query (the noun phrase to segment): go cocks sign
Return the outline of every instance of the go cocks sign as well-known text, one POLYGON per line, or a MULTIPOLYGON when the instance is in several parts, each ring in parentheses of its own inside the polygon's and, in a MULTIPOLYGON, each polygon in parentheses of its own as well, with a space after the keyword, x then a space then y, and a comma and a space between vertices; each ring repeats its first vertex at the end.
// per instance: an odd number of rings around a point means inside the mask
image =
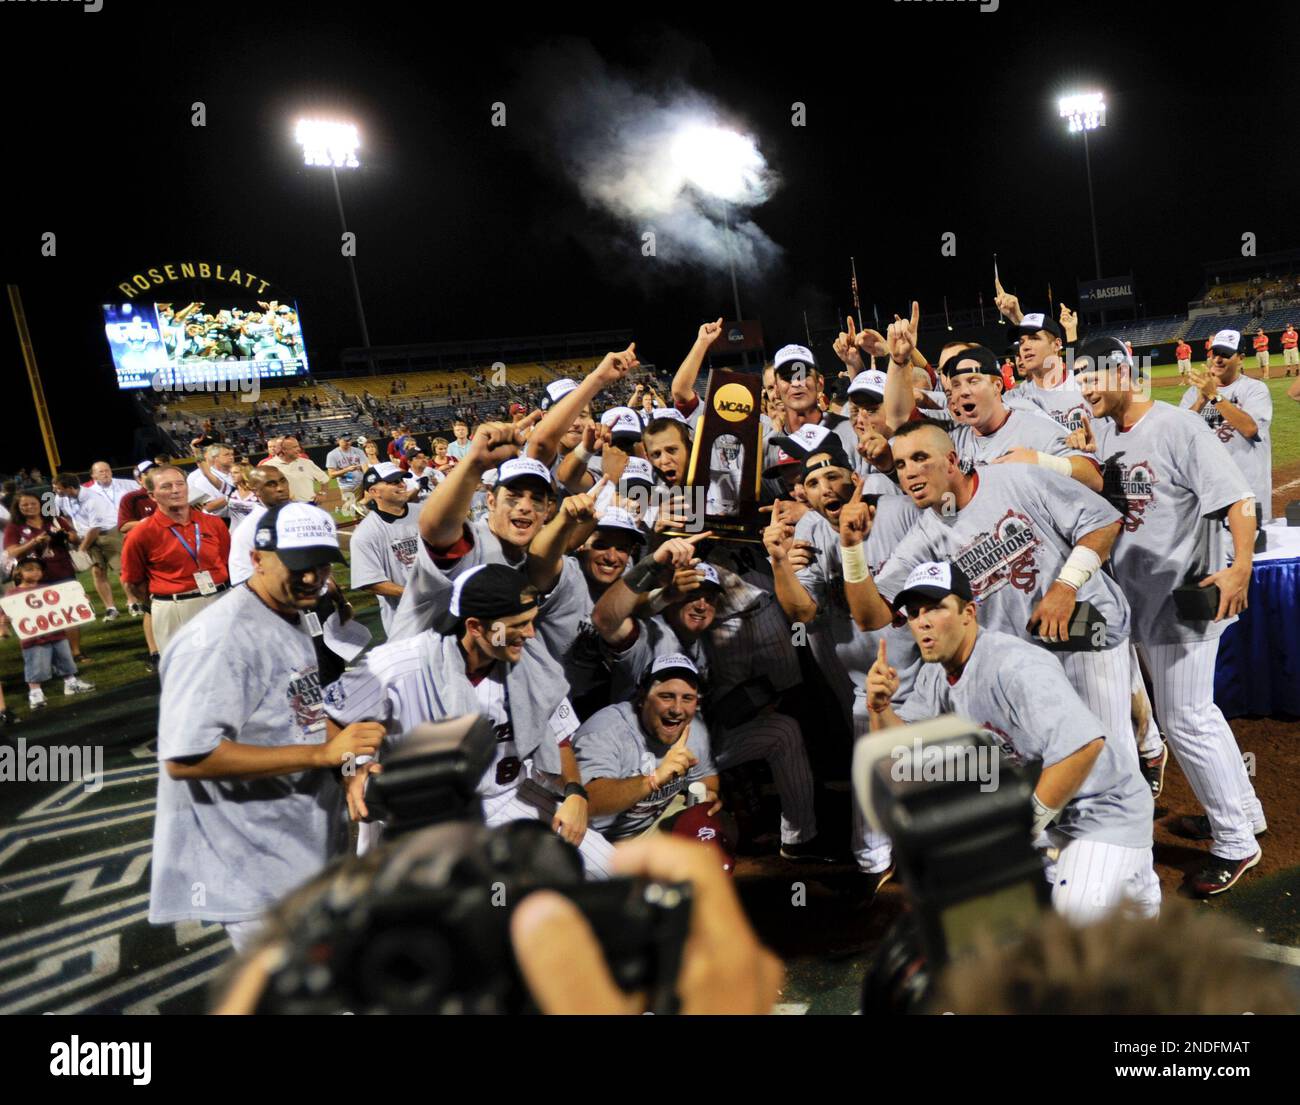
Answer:
POLYGON ((80 582, 72 580, 6 596, 0 600, 0 605, 21 640, 36 638, 95 621, 95 616, 80 582))

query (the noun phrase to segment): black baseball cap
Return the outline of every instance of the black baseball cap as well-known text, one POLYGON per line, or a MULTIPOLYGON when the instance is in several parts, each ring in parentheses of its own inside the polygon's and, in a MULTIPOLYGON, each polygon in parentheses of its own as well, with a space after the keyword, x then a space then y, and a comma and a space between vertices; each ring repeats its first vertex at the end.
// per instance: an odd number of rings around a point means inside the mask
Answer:
POLYGON ((500 564, 487 564, 472 568, 457 578, 450 593, 446 615, 440 620, 447 633, 461 628, 469 616, 484 621, 514 616, 536 608, 537 596, 525 572, 500 564))
POLYGON ((984 346, 977 345, 968 349, 960 351, 945 362, 943 369, 944 375, 951 377, 959 374, 980 373, 1002 378, 1001 362, 993 352, 984 346))
POLYGON ((910 572, 902 590, 895 596, 894 607, 900 610, 905 609, 909 603, 921 600, 940 600, 951 593, 967 601, 971 601, 973 597, 970 581, 964 572, 955 564, 945 561, 921 562, 910 572))
POLYGON ((852 472, 854 469, 840 440, 836 435, 832 434, 826 437, 814 452, 802 458, 801 478, 805 480, 811 475, 824 469, 833 468, 845 469, 852 472))

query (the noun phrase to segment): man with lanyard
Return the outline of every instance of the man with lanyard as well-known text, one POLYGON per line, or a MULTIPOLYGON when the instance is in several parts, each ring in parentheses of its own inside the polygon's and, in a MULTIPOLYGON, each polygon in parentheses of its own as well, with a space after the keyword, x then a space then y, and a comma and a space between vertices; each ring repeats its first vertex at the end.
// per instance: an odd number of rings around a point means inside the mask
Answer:
MULTIPOLYGON (((222 923, 238 952, 250 944, 266 911, 346 848, 347 830, 339 769, 377 751, 383 727, 363 722, 327 736, 317 656, 306 616, 330 578, 330 563, 341 559, 333 520, 312 505, 288 503, 262 515, 255 542, 253 578, 221 602, 210 606, 174 637, 162 663, 158 750, 161 765, 154 836, 150 921, 155 924, 197 920, 222 923)), ((184 479, 175 469, 178 478, 164 499, 183 498, 184 479)))
MULTIPOLYGON (((364 661, 326 689, 325 702, 330 735, 362 720, 381 722, 385 730, 384 749, 395 747, 405 733, 421 723, 470 714, 484 714, 496 728, 496 757, 477 785, 487 826, 516 820, 540 818, 581 853, 589 878, 608 878, 612 848, 598 833, 588 830, 588 800, 570 739, 578 727, 562 668, 537 637, 538 595, 522 573, 502 564, 481 564, 458 575, 435 627, 373 649, 364 661)), ((366 765, 348 784, 349 807, 355 816, 367 816, 363 793, 366 774, 383 768, 366 765)), ((363 849, 377 841, 373 829, 362 836, 363 849)))
POLYGON ((326 456, 326 469, 329 476, 336 479, 342 498, 342 511, 350 515, 356 514, 356 493, 361 487, 363 476, 367 466, 365 454, 354 446, 350 432, 345 432, 337 436, 337 447, 326 456))
POLYGON ((118 513, 121 500, 138 486, 134 481, 114 477, 107 461, 97 461, 90 469, 91 478, 80 497, 83 513, 77 528, 82 534, 81 552, 90 554, 92 577, 97 592, 106 605, 105 620, 115 620, 119 615, 113 596, 110 574, 119 571, 123 537, 118 525, 118 513))
POLYGON ((182 470, 168 465, 151 468, 153 494, 158 510, 128 533, 122 552, 122 583, 135 603, 150 601, 154 636, 159 653, 164 653, 170 640, 182 626, 229 589, 228 565, 231 533, 221 519, 189 506, 187 480, 182 470))

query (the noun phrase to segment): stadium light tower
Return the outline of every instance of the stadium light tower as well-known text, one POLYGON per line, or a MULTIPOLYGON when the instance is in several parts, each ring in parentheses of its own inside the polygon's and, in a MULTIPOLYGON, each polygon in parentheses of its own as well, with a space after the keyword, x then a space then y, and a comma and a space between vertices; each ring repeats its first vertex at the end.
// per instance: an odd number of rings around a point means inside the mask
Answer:
MULTIPOLYGON (((299 119, 295 129, 295 139, 302 148, 305 165, 311 167, 327 167, 330 171, 342 232, 348 233, 337 175, 338 168, 355 169, 360 167, 357 151, 360 145, 358 129, 353 123, 313 119, 299 119)), ((370 353, 371 345, 353 256, 349 252, 347 259, 368 367, 373 375, 374 365, 370 353)))
POLYGON ((1088 140, 1089 132, 1106 125, 1106 106, 1104 96, 1101 92, 1086 92, 1063 97, 1058 102, 1060 117, 1067 120, 1069 133, 1081 133, 1083 137, 1095 265, 1095 278, 1101 281, 1102 275, 1088 140))
MULTIPOLYGON (((672 161, 685 180, 701 191, 718 199, 722 203, 728 260, 737 324, 742 320, 730 223, 730 205, 760 191, 760 176, 764 162, 752 138, 716 125, 697 123, 685 127, 676 134, 671 147, 672 161)), ((748 355, 743 352, 742 361, 747 367, 748 355)))

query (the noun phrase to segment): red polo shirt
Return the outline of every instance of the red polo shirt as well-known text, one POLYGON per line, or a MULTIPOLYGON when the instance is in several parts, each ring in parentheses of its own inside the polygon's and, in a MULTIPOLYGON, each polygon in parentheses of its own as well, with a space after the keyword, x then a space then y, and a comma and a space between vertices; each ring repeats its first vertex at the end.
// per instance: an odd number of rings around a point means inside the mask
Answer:
POLYGON ((230 549, 230 533, 222 518, 191 508, 189 521, 183 525, 176 523, 159 510, 126 534, 121 553, 121 578, 124 583, 146 584, 150 594, 161 596, 180 594, 197 590, 193 574, 201 569, 210 572, 214 584, 229 583, 228 565, 230 549), (190 550, 197 551, 197 561, 190 550))

